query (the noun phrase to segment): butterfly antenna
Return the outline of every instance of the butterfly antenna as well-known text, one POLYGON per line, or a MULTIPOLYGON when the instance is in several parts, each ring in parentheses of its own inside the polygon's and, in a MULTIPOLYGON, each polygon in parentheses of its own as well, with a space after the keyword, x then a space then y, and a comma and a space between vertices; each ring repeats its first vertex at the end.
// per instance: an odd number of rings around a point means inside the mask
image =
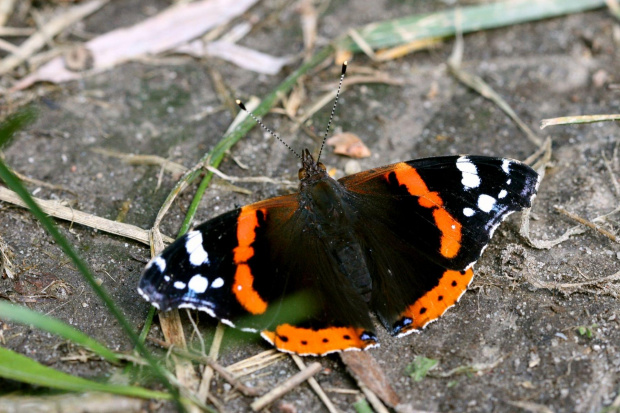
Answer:
POLYGON ((328 123, 317 159, 317 163, 319 161, 325 142, 327 138, 334 115, 336 107, 338 102, 339 96, 345 75, 347 67, 348 62, 344 60, 342 67, 341 76, 334 103, 328 123))
POLYGON ((261 120, 257 117, 250 111, 247 110, 245 106, 241 100, 237 99, 236 102, 239 107, 244 111, 258 124, 266 131, 272 136, 278 140, 288 148, 297 158, 302 159, 302 157, 295 151, 283 140, 275 133, 270 129, 263 124, 261 120))

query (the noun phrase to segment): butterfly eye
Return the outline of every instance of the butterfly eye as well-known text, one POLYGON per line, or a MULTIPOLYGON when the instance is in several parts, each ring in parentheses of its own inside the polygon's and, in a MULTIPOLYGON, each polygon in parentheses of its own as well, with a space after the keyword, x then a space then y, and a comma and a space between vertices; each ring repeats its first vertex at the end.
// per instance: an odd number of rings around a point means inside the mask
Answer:
POLYGON ((317 165, 321 170, 326 171, 326 168, 324 164, 320 162, 318 162, 317 165))
POLYGON ((304 180, 308 175, 307 171, 303 168, 301 168, 300 170, 299 168, 298 176, 299 180, 304 180))

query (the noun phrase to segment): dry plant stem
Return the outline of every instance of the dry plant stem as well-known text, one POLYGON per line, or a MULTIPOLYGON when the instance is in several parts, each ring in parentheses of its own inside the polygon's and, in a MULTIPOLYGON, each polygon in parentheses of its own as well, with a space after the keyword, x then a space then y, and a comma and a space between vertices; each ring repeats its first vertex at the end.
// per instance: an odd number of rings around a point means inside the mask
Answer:
MULTIPOLYGON (((318 382, 314 377, 310 377, 308 380, 309 385, 315 392, 324 404, 330 413, 338 413, 338 411, 322 388, 318 382)), ((301 357, 295 354, 291 354, 292 359, 296 364, 300 370, 307 368, 301 357)))
POLYGON ((376 394, 374 393, 367 387, 362 383, 358 381, 358 385, 364 394, 366 398, 370 404, 377 413, 389 413, 389 411, 383 404, 376 394))
MULTIPOLYGON (((16 37, 29 36, 33 34, 35 30, 30 28, 12 27, 8 27, 0 27, 0 37, 16 37)), ((3 2, 6 2, 6 0, 0 0, 0 8, 2 7, 3 2)), ((2 12, 0 9, 0 11, 0 16, 2 12)), ((12 0, 7 0, 10 1, 14 1, 12 0)), ((1 15, 0 18, 1 21, 1 15)))
POLYGON ((0 50, 10 53, 14 54, 19 53, 19 48, 13 44, 7 41, 0 38, 0 50))
POLYGON ((164 170, 174 174, 181 174, 186 172, 187 168, 180 164, 168 160, 162 157, 154 155, 143 155, 128 153, 127 154, 109 150, 102 148, 93 148, 92 151, 96 153, 120 159, 131 165, 156 165, 162 167, 164 170))
POLYGON ((241 392, 244 396, 254 397, 258 396, 262 393, 260 389, 256 388, 248 387, 241 383, 225 368, 214 361, 210 359, 207 359, 207 364, 225 380, 231 384, 234 388, 241 392))
POLYGON ((286 357, 285 353, 280 352, 275 350, 268 350, 240 361, 232 365, 226 366, 227 370, 234 374, 238 378, 255 372, 263 369, 273 364, 286 357))
MULTIPOLYGON (((207 364, 204 368, 200 385, 198 390, 197 395, 200 400, 208 400, 211 381, 213 377, 213 368, 207 364)), ((208 354, 209 358, 216 362, 218 357, 225 329, 224 325, 222 323, 218 323, 215 332, 213 340, 208 354)))
POLYGON ((184 358, 184 359, 196 361, 200 363, 206 364, 212 368, 216 372, 226 381, 232 385, 236 389, 246 396, 254 397, 260 395, 261 391, 257 388, 248 387, 243 384, 226 368, 222 366, 209 357, 206 357, 184 350, 178 348, 166 341, 163 341, 150 337, 148 339, 164 348, 169 350, 174 354, 184 358))
POLYGON ((135 398, 96 392, 90 392, 81 394, 69 393, 60 395, 40 396, 3 396, 0 400, 0 411, 5 412, 25 412, 29 411, 44 412, 121 412, 128 413, 144 411, 142 406, 145 401, 135 398))
POLYGON ((212 166, 207 166, 206 169, 221 178, 227 181, 232 182, 240 182, 263 183, 267 183, 271 184, 282 185, 290 187, 297 187, 298 183, 287 180, 277 180, 269 178, 264 176, 252 177, 235 177, 227 175, 220 171, 216 168, 212 166))
POLYGON ((277 386, 269 392, 255 401, 251 404, 252 410, 259 411, 308 379, 320 371, 322 367, 320 363, 316 362, 310 365, 305 369, 292 376, 282 384, 277 386))
POLYGON ((17 172, 13 169, 12 171, 18 178, 24 182, 27 182, 36 185, 41 186, 55 190, 71 193, 73 195, 77 197, 79 195, 75 191, 64 188, 61 186, 52 184, 32 178, 30 178, 17 172))
POLYGON ((482 78, 468 73, 461 69, 461 64, 463 55, 464 45, 461 28, 461 14, 457 10, 455 26, 457 26, 457 34, 454 49, 451 57, 448 61, 448 66, 452 74, 460 81, 484 97, 492 101, 506 113, 522 130, 526 135, 529 140, 537 146, 543 145, 543 141, 521 120, 504 99, 493 90, 482 78))
POLYGON ((620 121, 620 114, 605 114, 603 115, 593 115, 573 116, 544 119, 541 122, 540 128, 543 129, 549 126, 553 126, 571 124, 576 124, 591 123, 607 121, 620 121))
POLYGON ((16 0, 0 0, 0 27, 5 25, 13 11, 16 0))
POLYGON ((450 70, 458 80, 477 92, 484 97, 492 101, 506 113, 519 127, 526 135, 527 139, 539 147, 543 142, 518 116, 512 109, 504 99, 479 77, 468 73, 455 66, 449 64, 450 70))
MULTIPOLYGON (((109 233, 138 241, 149 245, 149 238, 148 231, 133 225, 117 222, 59 205, 58 202, 34 198, 37 203, 45 213, 53 217, 76 223, 109 233)), ((0 201, 4 201, 18 206, 25 207, 25 205, 18 195, 6 188, 0 186, 0 201)), ((165 242, 173 242, 172 238, 164 236, 165 242)))
POLYGON ((64 29, 96 11, 108 2, 108 0, 92 0, 90 2, 71 7, 67 12, 54 18, 42 26, 36 33, 31 36, 19 46, 19 51, 4 58, 0 63, 0 75, 8 72, 22 63, 40 49, 45 46, 47 40, 53 38, 64 29))
POLYGON ((570 218, 585 226, 594 230, 605 236, 611 240, 615 242, 619 242, 618 238, 613 234, 605 229, 597 225, 592 222, 580 217, 577 215, 568 211, 563 208, 558 206, 553 206, 557 211, 570 218))
MULTIPOLYGON (((532 276, 527 272, 524 273, 524 278, 536 288, 544 288, 550 290, 557 290, 567 294, 578 291, 583 292, 580 288, 591 286, 595 286, 610 282, 620 281, 620 271, 608 276, 577 283, 568 283, 548 282, 537 279, 532 276)), ((620 288, 616 288, 608 292, 613 296, 617 296, 620 292, 620 288)))

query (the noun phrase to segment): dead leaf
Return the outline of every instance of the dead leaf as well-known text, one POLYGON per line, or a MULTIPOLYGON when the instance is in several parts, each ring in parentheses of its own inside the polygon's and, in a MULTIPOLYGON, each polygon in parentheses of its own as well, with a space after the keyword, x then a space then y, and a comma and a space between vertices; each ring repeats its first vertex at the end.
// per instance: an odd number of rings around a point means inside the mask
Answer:
POLYGON ((210 29, 221 25, 242 14, 255 4, 258 0, 239 0, 232 2, 228 0, 205 0, 173 6, 156 15, 128 28, 120 28, 99 36, 83 44, 92 54, 94 60, 92 70, 85 72, 72 72, 65 67, 63 56, 53 59, 41 67, 34 73, 26 77, 13 86, 10 92, 23 89, 38 81, 61 82, 82 78, 85 74, 90 74, 102 72, 122 63, 142 57, 156 54, 173 49, 203 34, 210 29))
POLYGON ((371 152, 358 136, 352 133, 346 132, 334 135, 326 141, 326 145, 334 146, 334 153, 347 156, 354 158, 363 158, 371 156, 371 152))
POLYGON ((202 40, 195 40, 188 44, 180 46, 172 50, 174 52, 187 54, 198 57, 217 57, 230 62, 242 68, 256 72, 272 75, 276 74, 286 65, 292 62, 294 58, 288 57, 277 57, 260 52, 249 48, 225 41, 215 41, 206 43, 202 40))

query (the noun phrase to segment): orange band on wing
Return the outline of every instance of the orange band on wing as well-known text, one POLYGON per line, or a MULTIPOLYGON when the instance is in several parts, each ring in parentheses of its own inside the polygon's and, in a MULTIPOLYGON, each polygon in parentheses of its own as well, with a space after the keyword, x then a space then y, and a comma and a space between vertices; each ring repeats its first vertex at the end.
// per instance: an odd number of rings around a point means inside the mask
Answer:
POLYGON ((418 204, 425 208, 432 209, 435 223, 441 232, 441 240, 440 253, 447 258, 454 258, 460 250, 462 237, 461 226, 443 207, 443 201, 439 193, 430 191, 416 169, 405 163, 399 163, 395 165, 394 170, 389 172, 384 176, 389 180, 389 174, 393 172, 399 184, 405 186, 410 195, 418 197, 418 204))
POLYGON ((446 270, 440 280, 438 285, 428 292, 407 308, 401 315, 397 324, 401 324, 403 329, 398 332, 401 334, 414 330, 423 328, 426 324, 439 318, 446 310, 454 305, 466 290, 473 277, 473 271, 471 268, 465 271, 446 270))
POLYGON ((375 336, 361 328, 347 327, 332 327, 315 330, 307 328, 296 327, 289 324, 284 324, 276 327, 275 332, 266 330, 261 333, 263 337, 274 345, 278 350, 305 355, 322 355, 332 352, 350 349, 363 349, 376 345, 377 341, 375 336))
POLYGON ((253 287, 254 277, 247 262, 254 254, 253 244, 256 236, 256 229, 259 225, 257 214, 260 210, 263 214, 267 214, 265 210, 250 209, 244 206, 237 220, 237 235, 238 245, 234 251, 234 262, 237 266, 234 279, 232 290, 238 301, 247 311, 253 314, 260 314, 265 312, 267 308, 267 304, 253 287))
POLYGON ((433 216, 438 227, 442 234, 440 251, 442 255, 448 258, 454 258, 458 253, 461 246, 462 228, 461 224, 456 220, 443 208, 437 208, 433 210, 433 216))

